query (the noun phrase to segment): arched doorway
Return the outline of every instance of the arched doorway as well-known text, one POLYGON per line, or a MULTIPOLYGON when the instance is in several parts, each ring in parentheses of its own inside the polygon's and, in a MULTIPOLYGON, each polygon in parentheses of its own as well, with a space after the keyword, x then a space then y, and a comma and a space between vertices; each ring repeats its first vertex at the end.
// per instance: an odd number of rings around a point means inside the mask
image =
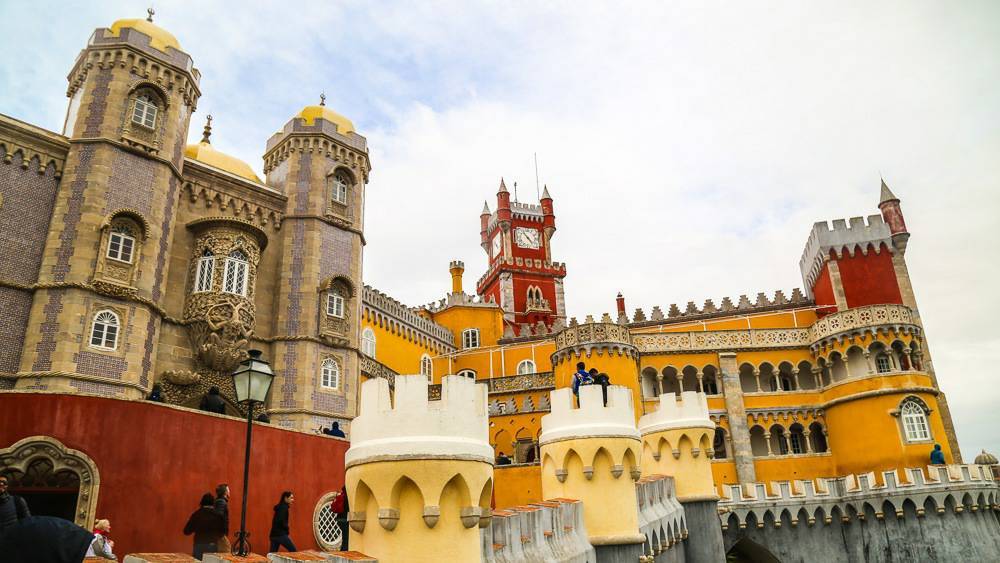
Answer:
POLYGON ((780 563, 779 559, 763 546, 755 542, 747 537, 743 537, 732 546, 726 555, 726 559, 727 563, 780 563))
POLYGON ((33 515, 46 515, 64 518, 86 528, 93 524, 100 481, 96 466, 90 458, 81 452, 67 448, 56 439, 45 436, 36 436, 23 439, 7 448, 0 450, 0 472, 8 477, 10 484, 10 492, 24 497, 33 515))

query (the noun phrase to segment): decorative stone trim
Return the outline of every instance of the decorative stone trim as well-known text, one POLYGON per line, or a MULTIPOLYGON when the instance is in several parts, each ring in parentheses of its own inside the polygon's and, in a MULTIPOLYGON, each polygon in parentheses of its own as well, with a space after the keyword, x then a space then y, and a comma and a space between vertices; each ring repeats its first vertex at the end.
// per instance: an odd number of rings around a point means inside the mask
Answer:
POLYGON ((0 450, 0 465, 7 470, 14 469, 24 473, 32 461, 42 457, 53 464, 52 472, 56 472, 68 470, 78 475, 80 484, 76 509, 74 513, 74 523, 89 530, 95 520, 98 495, 100 487, 100 477, 98 469, 93 460, 83 452, 68 448, 55 438, 40 435, 22 439, 7 448, 0 450))
POLYGON ((651 334, 633 334, 632 338, 640 353, 649 355, 676 352, 730 350, 781 349, 808 347, 812 342, 809 329, 803 328, 794 329, 760 329, 713 331, 678 332, 651 334))
POLYGON ((860 307, 830 314, 816 321, 810 329, 810 339, 813 346, 819 345, 831 338, 853 331, 862 330, 872 332, 882 327, 889 326, 912 330, 919 332, 920 328, 911 309, 903 305, 891 304, 883 304, 860 307))

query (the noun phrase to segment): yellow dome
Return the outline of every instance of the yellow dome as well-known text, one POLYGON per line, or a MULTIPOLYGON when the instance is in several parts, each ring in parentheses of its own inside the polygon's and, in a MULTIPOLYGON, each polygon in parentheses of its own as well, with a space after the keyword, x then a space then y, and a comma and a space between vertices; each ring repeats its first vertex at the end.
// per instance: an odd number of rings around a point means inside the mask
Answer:
POLYGON ((322 105, 311 105, 302 109, 296 116, 305 120, 306 125, 313 125, 316 118, 322 118, 337 125, 338 132, 345 135, 350 132, 355 132, 354 124, 347 118, 322 105))
POLYGON ((203 141, 197 144, 192 144, 187 146, 184 152, 186 156, 193 159, 210 166, 230 173, 245 179, 258 183, 262 183, 261 181, 252 169, 246 162, 216 150, 210 143, 203 141))
POLYGON ((150 44, 153 48, 166 52, 168 46, 180 51, 180 46, 176 38, 170 33, 149 21, 142 19, 122 19, 114 22, 110 28, 112 36, 120 36, 121 29, 126 28, 133 29, 150 37, 150 44))

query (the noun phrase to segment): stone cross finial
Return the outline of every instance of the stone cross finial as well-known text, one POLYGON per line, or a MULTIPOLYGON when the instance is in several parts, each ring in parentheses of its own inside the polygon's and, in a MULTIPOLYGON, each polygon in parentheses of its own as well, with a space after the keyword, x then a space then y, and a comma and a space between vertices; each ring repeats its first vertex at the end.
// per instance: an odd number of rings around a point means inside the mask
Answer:
POLYGON ((203 137, 201 142, 204 143, 210 144, 211 126, 212 116, 207 114, 206 119, 206 123, 204 127, 203 133, 203 137))
POLYGON ((155 11, 152 6, 147 9, 147 15, 148 13, 147 20, 149 22, 153 22, 153 16, 155 15, 155 11))
POLYGON ((326 99, 325 92, 321 92, 320 97, 320 106, 325 106, 325 101, 326 99))

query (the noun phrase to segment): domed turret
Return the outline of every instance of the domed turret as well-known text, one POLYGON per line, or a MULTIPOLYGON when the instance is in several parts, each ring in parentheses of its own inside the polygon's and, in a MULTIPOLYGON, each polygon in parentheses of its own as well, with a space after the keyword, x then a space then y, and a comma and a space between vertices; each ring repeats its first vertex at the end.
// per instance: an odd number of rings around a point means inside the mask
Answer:
POLYGON ((975 458, 974 463, 978 465, 995 465, 1000 464, 1000 460, 994 455, 990 453, 983 449, 980 454, 975 458))
POLYGON ((203 134, 203 139, 197 144, 187 145, 184 152, 185 156, 207 165, 257 183, 262 183, 251 167, 245 162, 239 159, 221 152, 212 147, 209 140, 211 133, 211 123, 212 117, 208 115, 203 134))
POLYGON ((122 28, 128 28, 133 29, 150 37, 150 46, 166 53, 167 47, 171 47, 180 51, 180 45, 176 38, 169 32, 152 23, 153 9, 148 9, 149 15, 145 20, 141 19, 121 19, 114 22, 110 27, 111 36, 119 36, 122 28))
POLYGON ((317 118, 321 118, 329 122, 336 124, 338 132, 345 135, 351 132, 355 132, 354 126, 351 120, 325 106, 325 95, 321 95, 321 101, 319 105, 313 105, 307 106, 300 111, 295 117, 304 119, 306 125, 313 125, 317 118))

